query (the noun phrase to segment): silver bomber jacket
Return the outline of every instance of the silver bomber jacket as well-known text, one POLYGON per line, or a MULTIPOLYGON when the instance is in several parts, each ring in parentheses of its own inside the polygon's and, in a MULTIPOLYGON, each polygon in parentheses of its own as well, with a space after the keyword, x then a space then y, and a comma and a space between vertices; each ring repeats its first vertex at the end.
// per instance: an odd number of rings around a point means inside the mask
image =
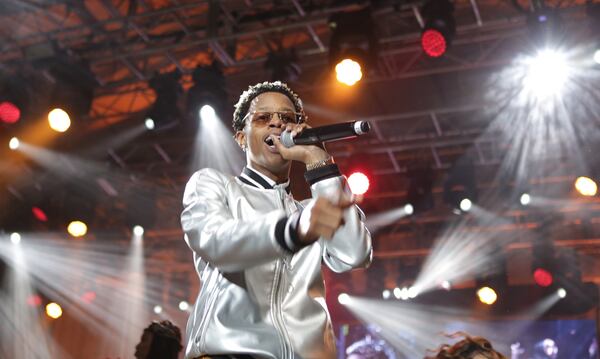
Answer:
MULTIPOLYGON (((322 262, 337 273, 368 265, 372 258, 371 237, 363 222, 360 210, 353 206, 344 212, 344 223, 330 240, 322 239, 294 253, 284 250, 275 237, 275 223, 298 211, 303 205, 292 198, 283 185, 275 185, 271 190, 253 186, 237 177, 227 176, 213 169, 202 169, 192 176, 185 189, 181 221, 187 244, 193 250, 194 263, 201 282, 201 288, 187 325, 185 358, 189 359, 204 355, 246 353, 258 358, 336 358, 335 340, 328 313, 324 306, 325 290, 321 270, 322 262)), ((320 196, 335 198, 347 185, 343 175, 322 180, 310 186, 313 198, 320 196)))

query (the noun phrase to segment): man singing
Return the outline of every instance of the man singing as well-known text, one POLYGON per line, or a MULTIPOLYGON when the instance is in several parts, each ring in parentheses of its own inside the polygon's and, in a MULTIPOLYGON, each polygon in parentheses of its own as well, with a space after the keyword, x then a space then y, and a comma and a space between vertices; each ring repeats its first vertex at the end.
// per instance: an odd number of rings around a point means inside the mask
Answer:
POLYGON ((307 145, 286 148, 278 141, 282 131, 290 131, 294 137, 307 127, 302 101, 282 82, 264 82, 251 87, 240 96, 233 117, 235 140, 246 154, 246 166, 238 177, 230 177, 208 167, 192 175, 185 189, 181 220, 186 242, 193 252, 195 265, 201 282, 201 289, 187 326, 186 358, 336 358, 335 340, 327 311, 323 306, 325 293, 321 269, 322 262, 337 273, 368 265, 372 257, 371 239, 347 186, 345 179, 329 154, 319 146, 307 145), (312 199, 300 203, 294 200, 289 191, 289 172, 292 159, 306 164, 305 178, 311 186, 312 199))

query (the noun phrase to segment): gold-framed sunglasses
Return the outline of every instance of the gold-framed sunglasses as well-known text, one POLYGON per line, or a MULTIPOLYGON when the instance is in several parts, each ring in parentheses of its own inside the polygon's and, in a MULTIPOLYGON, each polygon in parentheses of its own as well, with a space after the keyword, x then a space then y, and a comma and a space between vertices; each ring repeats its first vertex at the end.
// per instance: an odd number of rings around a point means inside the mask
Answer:
POLYGON ((306 121, 307 116, 301 113, 290 111, 256 111, 250 112, 244 117, 244 120, 250 116, 252 122, 264 124, 270 122, 275 114, 277 114, 279 118, 284 124, 293 123, 302 123, 306 121))

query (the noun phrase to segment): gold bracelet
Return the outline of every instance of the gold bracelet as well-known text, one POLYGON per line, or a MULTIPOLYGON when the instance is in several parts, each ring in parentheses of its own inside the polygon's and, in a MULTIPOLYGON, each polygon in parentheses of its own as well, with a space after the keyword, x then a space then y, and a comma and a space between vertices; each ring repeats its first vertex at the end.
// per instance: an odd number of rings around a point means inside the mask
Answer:
POLYGON ((307 171, 313 170, 322 167, 326 167, 324 166, 330 165, 334 163, 333 159, 330 155, 328 158, 315 162, 307 164, 306 163, 306 167, 307 171))

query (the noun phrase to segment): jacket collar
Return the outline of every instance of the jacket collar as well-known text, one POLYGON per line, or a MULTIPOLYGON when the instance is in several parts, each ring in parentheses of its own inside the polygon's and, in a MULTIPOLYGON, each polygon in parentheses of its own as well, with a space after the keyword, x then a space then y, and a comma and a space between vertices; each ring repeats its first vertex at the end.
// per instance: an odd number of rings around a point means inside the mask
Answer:
POLYGON ((237 177, 245 184, 258 188, 267 189, 273 189, 276 187, 283 187, 287 193, 290 193, 290 180, 282 184, 278 184, 274 181, 266 176, 253 169, 249 167, 244 167, 241 174, 237 177))

